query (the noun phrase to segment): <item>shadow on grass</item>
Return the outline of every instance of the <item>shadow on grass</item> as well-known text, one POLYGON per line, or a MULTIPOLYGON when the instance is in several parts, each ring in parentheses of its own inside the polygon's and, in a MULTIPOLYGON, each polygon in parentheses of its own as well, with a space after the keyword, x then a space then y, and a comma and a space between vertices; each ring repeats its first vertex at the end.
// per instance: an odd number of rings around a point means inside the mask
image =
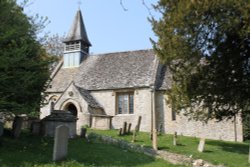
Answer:
POLYGON ((162 147, 158 147, 159 150, 168 150, 170 148, 168 147, 164 146, 162 147))
POLYGON ((223 151, 236 153, 241 154, 245 154, 247 155, 249 151, 249 146, 247 144, 241 143, 232 143, 228 142, 212 141, 209 141, 205 142, 209 145, 212 145, 220 147, 223 151))
POLYGON ((2 146, 0 146, 0 162, 1 166, 25 166, 25 167, 38 165, 45 166, 66 166, 62 163, 74 163, 69 166, 82 166, 84 163, 84 166, 144 166, 145 164, 154 163, 155 159, 144 155, 132 152, 118 148, 113 146, 100 143, 88 143, 84 140, 79 138, 73 139, 69 141, 68 157, 66 162, 60 163, 56 163, 52 162, 53 142, 53 138, 42 138, 37 136, 33 136, 26 134, 22 134, 19 139, 12 139, 11 137, 7 136, 2 137, 2 146))
POLYGON ((215 151, 207 150, 202 151, 205 153, 213 153, 215 151))

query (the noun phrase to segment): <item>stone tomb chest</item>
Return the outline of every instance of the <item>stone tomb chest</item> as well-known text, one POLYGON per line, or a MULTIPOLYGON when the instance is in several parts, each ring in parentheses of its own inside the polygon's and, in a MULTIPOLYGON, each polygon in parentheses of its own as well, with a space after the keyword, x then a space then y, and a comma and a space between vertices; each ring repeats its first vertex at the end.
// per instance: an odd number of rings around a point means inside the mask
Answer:
POLYGON ((61 125, 64 125, 68 127, 69 129, 69 137, 72 138, 76 136, 76 122, 77 118, 73 115, 72 114, 72 113, 68 111, 58 110, 53 110, 50 115, 45 117, 46 118, 42 119, 43 127, 43 132, 44 136, 47 136, 54 137, 56 128, 57 127, 61 125))

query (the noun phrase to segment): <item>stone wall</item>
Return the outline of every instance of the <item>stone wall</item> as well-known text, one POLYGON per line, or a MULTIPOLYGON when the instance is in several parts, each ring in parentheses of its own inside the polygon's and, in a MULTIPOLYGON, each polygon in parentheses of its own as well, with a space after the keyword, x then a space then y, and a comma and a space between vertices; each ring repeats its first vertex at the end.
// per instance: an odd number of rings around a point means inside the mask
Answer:
POLYGON ((91 127, 96 129, 109 130, 111 127, 111 123, 112 117, 108 116, 98 115, 92 115, 92 122, 91 127))
MULTIPOLYGON (((180 134, 187 136, 203 137, 211 139, 218 139, 232 141, 243 141, 243 134, 241 119, 237 117, 235 126, 233 121, 222 121, 224 122, 209 121, 207 125, 201 122, 193 121, 189 121, 187 117, 179 115, 176 116, 176 120, 172 120, 172 112, 171 108, 167 103, 167 97, 164 93, 164 91, 157 91, 156 96, 156 110, 157 128, 161 130, 164 133, 168 133, 172 134, 176 131, 179 135, 180 134)), ((112 116, 112 119, 110 127, 113 129, 117 129, 121 128, 124 122, 131 123, 132 125, 131 129, 133 130, 137 122, 139 116, 142 116, 140 131, 151 131, 151 94, 150 89, 144 89, 138 89, 134 90, 134 114, 116 114, 116 92, 119 92, 119 90, 115 91, 111 90, 97 91, 91 91, 91 94, 102 107, 107 115, 112 116)), ((77 108, 78 112, 78 119, 77 123, 78 135, 82 125, 91 125, 91 116, 88 111, 88 107, 86 102, 79 95, 78 91, 74 90, 74 87, 69 87, 67 91, 72 91, 74 96, 70 96, 67 92, 64 92, 64 95, 58 99, 58 101, 55 106, 55 109, 63 109, 64 104, 71 102, 75 104, 77 108)), ((41 110, 41 118, 48 115, 49 105, 42 107, 41 110)), ((54 94, 49 96, 51 97, 55 95, 59 96, 58 94, 54 94)))
POLYGON ((55 100, 56 99, 58 99, 61 95, 61 93, 50 93, 52 94, 48 94, 48 96, 46 98, 44 103, 46 104, 40 108, 40 119, 42 119, 47 116, 50 115, 51 111, 51 102, 55 100))
POLYGON ((171 108, 167 103, 167 96, 163 93, 165 92, 158 92, 156 98, 157 96, 157 100, 156 108, 158 115, 158 128, 161 124, 165 125, 163 127, 163 132, 173 134, 176 130, 177 134, 187 136, 202 137, 210 139, 216 139, 230 141, 243 141, 243 136, 242 123, 239 116, 236 119, 236 124, 234 124, 233 120, 224 121, 220 122, 217 122, 214 120, 209 121, 207 124, 199 121, 189 120, 187 117, 180 113, 180 115, 176 115, 176 120, 172 120, 172 112, 171 108))
MULTIPOLYGON (((145 131, 150 131, 151 129, 151 94, 150 89, 136 89, 134 92, 134 114, 116 114, 116 92, 119 92, 119 90, 115 91, 110 90, 104 91, 92 91, 91 94, 98 102, 104 109, 107 115, 113 116, 112 121, 111 128, 115 129, 119 129, 123 126, 123 122, 131 123, 132 125, 131 129, 133 130, 135 127, 139 116, 142 116, 142 120, 140 130, 145 131)), ((123 91, 125 90, 120 90, 123 91)))

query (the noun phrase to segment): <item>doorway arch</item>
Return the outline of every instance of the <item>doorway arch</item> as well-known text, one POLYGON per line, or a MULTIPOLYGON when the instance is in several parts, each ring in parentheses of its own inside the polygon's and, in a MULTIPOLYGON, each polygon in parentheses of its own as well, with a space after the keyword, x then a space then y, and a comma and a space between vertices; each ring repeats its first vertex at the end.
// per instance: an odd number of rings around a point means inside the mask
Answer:
POLYGON ((63 110, 71 112, 72 114, 73 115, 77 117, 78 114, 76 106, 72 103, 68 103, 65 107, 65 109, 63 110))

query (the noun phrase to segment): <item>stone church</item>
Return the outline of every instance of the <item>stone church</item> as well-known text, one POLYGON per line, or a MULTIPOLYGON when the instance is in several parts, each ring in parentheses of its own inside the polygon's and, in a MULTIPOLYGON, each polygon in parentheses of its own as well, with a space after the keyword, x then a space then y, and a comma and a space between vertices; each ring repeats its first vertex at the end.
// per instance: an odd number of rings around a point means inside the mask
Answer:
POLYGON ((77 131, 79 132, 81 126, 87 125, 93 128, 104 129, 120 129, 125 121, 132 124, 132 129, 134 129, 139 116, 142 118, 141 123, 140 130, 150 132, 154 126, 161 132, 173 134, 175 131, 180 135, 201 137, 232 141, 243 141, 242 123, 239 117, 234 121, 225 121, 221 122, 211 121, 206 124, 201 122, 191 121, 180 113, 178 116, 171 108, 171 105, 167 103, 167 97, 165 92, 171 85, 171 76, 167 67, 161 64, 158 59, 153 50, 144 50, 120 52, 94 55, 89 55, 89 49, 91 45, 87 35, 80 9, 76 14, 71 28, 64 42, 65 44, 63 59, 57 66, 51 75, 51 79, 50 84, 46 91, 48 95, 47 98, 47 104, 41 108, 40 115, 40 119, 49 115, 53 109, 69 111, 77 117, 77 131))

